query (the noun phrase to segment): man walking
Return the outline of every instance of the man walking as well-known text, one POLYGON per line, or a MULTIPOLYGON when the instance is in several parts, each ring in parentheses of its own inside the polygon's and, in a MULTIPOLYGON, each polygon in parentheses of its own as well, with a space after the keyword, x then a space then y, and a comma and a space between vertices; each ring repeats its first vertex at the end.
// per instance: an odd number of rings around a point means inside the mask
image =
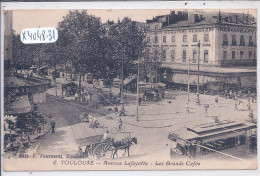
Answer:
POLYGON ((208 114, 209 105, 207 103, 205 106, 204 104, 205 111, 205 115, 209 115, 208 114))
POLYGON ((215 99, 215 104, 217 108, 218 106, 218 96, 216 96, 215 99))
POLYGON ((189 104, 187 102, 185 106, 186 109, 186 113, 190 114, 188 113, 190 113, 189 108, 189 104))
POLYGON ((75 94, 75 102, 79 101, 78 100, 78 98, 79 96, 77 92, 75 94))
POLYGON ((55 123, 54 119, 51 120, 51 124, 52 134, 56 133, 55 132, 55 127, 56 123, 55 123))

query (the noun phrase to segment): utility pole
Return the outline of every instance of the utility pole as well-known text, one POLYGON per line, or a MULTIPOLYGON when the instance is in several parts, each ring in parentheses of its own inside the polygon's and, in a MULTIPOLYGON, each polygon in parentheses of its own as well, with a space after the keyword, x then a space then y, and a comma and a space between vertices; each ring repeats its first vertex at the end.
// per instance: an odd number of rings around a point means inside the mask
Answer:
POLYGON ((189 94, 190 90, 190 58, 189 56, 188 65, 188 88, 187 86, 188 90, 188 102, 190 102, 189 94))
POLYGON ((123 92, 123 88, 124 84, 123 86, 124 77, 123 79, 124 75, 124 68, 123 63, 124 59, 123 61, 123 55, 121 61, 122 62, 121 67, 122 65, 121 69, 122 73, 121 74, 121 93, 120 91, 121 95, 120 94, 121 98, 121 101, 122 111, 124 111, 124 107, 123 92))
POLYGON ((57 70, 56 66, 56 62, 55 64, 55 69, 54 74, 55 72, 53 79, 54 77, 55 85, 55 94, 57 97, 57 88, 56 75, 57 70))
POLYGON ((158 82, 158 71, 157 58, 156 59, 156 85, 158 82))
POLYGON ((139 121, 139 66, 140 68, 139 63, 139 59, 138 57, 138 62, 137 77, 137 92, 136 107, 136 121, 139 121))
POLYGON ((200 61, 200 46, 201 44, 199 40, 198 45, 198 68, 197 77, 198 75, 197 80, 198 78, 197 83, 197 99, 196 103, 199 105, 200 105, 199 92, 199 75, 200 61))

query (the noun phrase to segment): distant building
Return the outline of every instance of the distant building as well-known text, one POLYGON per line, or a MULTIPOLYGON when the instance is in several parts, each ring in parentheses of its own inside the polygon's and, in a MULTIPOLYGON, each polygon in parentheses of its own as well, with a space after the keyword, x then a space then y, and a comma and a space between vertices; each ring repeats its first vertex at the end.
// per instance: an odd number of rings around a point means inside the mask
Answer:
POLYGON ((12 43, 12 34, 13 30, 12 25, 12 11, 5 11, 4 14, 4 27, 5 25, 4 32, 4 61, 5 61, 4 63, 7 68, 10 64, 12 57, 12 48, 13 50, 12 43))
POLYGON ((155 62, 159 61, 162 63, 161 67, 161 71, 165 76, 167 81, 182 84, 187 84, 187 75, 188 65, 190 65, 190 74, 191 84, 196 84, 198 59, 200 60, 201 72, 199 73, 201 76, 200 83, 205 84, 213 83, 215 87, 217 85, 221 88, 226 89, 235 84, 237 87, 256 86, 256 53, 257 49, 256 30, 256 20, 254 16, 250 14, 236 13, 229 13, 218 11, 211 11, 193 10, 191 11, 173 11, 169 14, 155 17, 151 20, 147 20, 145 26, 147 37, 148 47, 150 54, 150 59, 155 62), (230 67, 227 69, 222 67, 230 67), (240 66, 240 69, 235 68, 240 66))
POLYGON ((11 115, 24 114, 33 111, 35 107, 35 105, 44 102, 46 99, 46 92, 49 82, 47 79, 33 77, 28 74, 21 74, 15 73, 15 69, 12 67, 13 61, 13 45, 12 36, 13 32, 12 23, 12 11, 5 11, 4 14, 4 115, 11 115))

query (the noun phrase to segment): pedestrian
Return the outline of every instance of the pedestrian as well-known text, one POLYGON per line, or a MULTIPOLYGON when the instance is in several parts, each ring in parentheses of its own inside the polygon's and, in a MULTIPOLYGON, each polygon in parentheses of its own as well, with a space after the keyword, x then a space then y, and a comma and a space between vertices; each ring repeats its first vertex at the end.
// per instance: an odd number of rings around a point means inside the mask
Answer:
POLYGON ((140 95, 138 98, 138 102, 139 106, 141 105, 142 97, 140 95))
POLYGON ((82 101, 85 106, 86 103, 86 96, 82 94, 82 101))
POLYGON ((118 114, 118 107, 116 106, 114 106, 114 110, 117 117, 118 114))
POLYGON ((249 110, 251 110, 250 100, 250 96, 248 99, 248 105, 247 103, 248 109, 249 110))
POLYGON ((54 120, 54 119, 51 120, 51 124, 52 134, 56 133, 55 132, 55 128, 56 124, 54 120))
POLYGON ((78 100, 78 98, 79 96, 77 92, 75 94, 75 102, 79 101, 78 100))
POLYGON ((78 147, 78 151, 77 155, 79 158, 83 156, 83 151, 81 147, 78 147))
POLYGON ((205 115, 208 115, 208 111, 209 105, 206 105, 204 106, 205 110, 205 115))
POLYGON ((107 130, 104 134, 102 139, 101 142, 104 142, 110 140, 109 130, 108 132, 107 130))
POLYGON ((253 110, 251 110, 248 115, 248 118, 251 120, 255 119, 254 118, 253 110))
POLYGON ((187 102, 185 106, 186 110, 187 111, 185 112, 189 114, 190 110, 189 112, 189 104, 187 102))
POLYGON ((225 90, 225 98, 229 97, 228 96, 228 93, 226 88, 225 90))
POLYGON ((231 100, 233 98, 233 94, 232 90, 230 90, 229 97, 231 100))
POLYGON ((125 114, 124 105, 125 104, 121 103, 119 111, 119 116, 124 116, 125 114))
POLYGON ((215 99, 215 103, 218 103, 218 96, 216 96, 215 99))
POLYGON ((91 97, 89 93, 87 96, 87 104, 90 104, 90 101, 91 97))
POLYGON ((236 102, 235 105, 235 110, 238 110, 238 106, 236 102))
POLYGON ((122 119, 120 117, 118 125, 118 129, 120 132, 123 124, 123 123, 122 119))

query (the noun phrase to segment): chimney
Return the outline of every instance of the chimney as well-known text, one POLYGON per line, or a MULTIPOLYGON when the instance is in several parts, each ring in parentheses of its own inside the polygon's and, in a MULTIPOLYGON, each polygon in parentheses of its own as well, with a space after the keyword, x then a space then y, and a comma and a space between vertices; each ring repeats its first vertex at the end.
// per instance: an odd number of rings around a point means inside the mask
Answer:
POLYGON ((220 24, 221 22, 221 20, 222 18, 220 10, 219 11, 219 17, 218 15, 219 20, 218 20, 220 24))
POLYGON ((171 11, 170 15, 171 13, 171 15, 175 15, 175 11, 171 11))
POLYGON ((249 18, 250 17, 246 16, 246 24, 250 23, 249 22, 249 18))
POLYGON ((195 23, 196 22, 195 17, 197 14, 196 14, 189 12, 188 15, 188 22, 191 23, 195 23))

